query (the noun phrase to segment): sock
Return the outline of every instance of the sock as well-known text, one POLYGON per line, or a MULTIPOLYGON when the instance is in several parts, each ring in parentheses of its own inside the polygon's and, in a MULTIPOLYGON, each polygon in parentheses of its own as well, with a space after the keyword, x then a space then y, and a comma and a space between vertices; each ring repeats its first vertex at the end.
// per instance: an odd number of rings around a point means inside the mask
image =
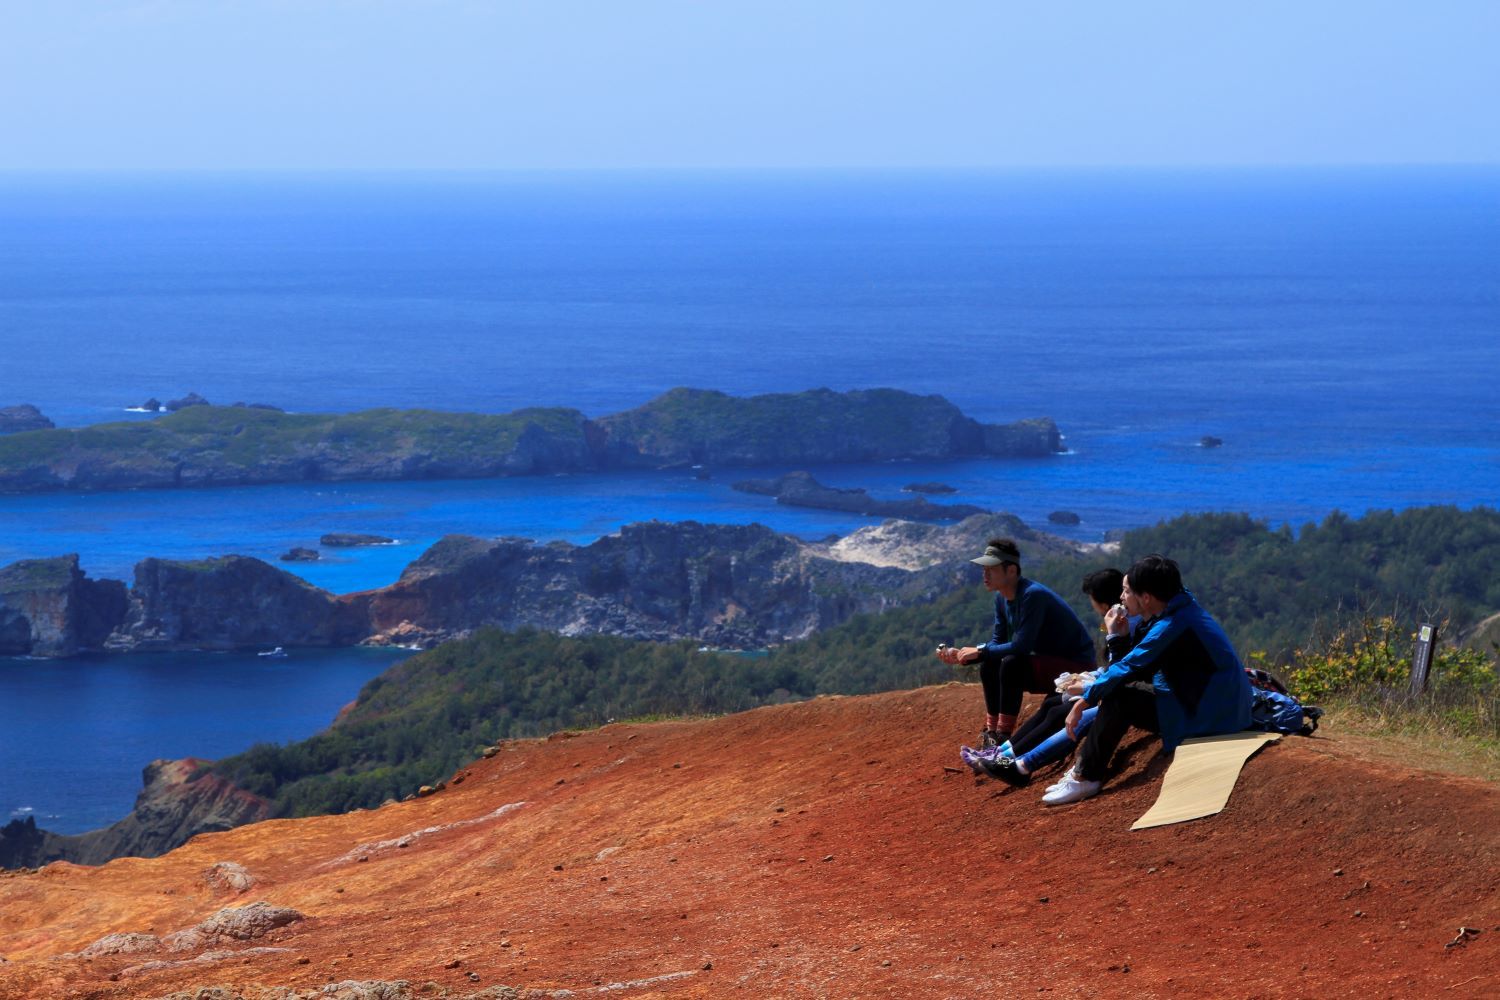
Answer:
POLYGON ((984 727, 986 731, 997 731, 999 727, 1001 716, 994 714, 986 714, 984 727))
POLYGON ((998 716, 997 731, 1008 737, 1013 731, 1015 727, 1017 719, 1016 715, 1001 714, 998 716))
POLYGON ((1017 769, 1022 775, 1030 775, 1030 768, 1025 764, 1024 756, 1020 758, 1016 758, 1014 762, 1017 769))

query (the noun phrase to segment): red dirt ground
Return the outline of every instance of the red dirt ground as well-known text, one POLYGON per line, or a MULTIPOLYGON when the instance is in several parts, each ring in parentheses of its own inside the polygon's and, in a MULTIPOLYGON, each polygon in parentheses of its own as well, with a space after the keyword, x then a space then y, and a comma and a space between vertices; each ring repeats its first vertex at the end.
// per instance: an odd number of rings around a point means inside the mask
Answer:
POLYGON ((1368 763, 1350 756, 1335 739, 1288 738, 1252 757, 1226 810, 1212 819, 1131 834, 1127 828, 1154 800, 1165 763, 1143 737, 1103 796, 1071 808, 1044 810, 1038 785, 1020 791, 950 770, 980 706, 977 688, 959 684, 877 696, 821 699, 713 720, 630 725, 509 744, 441 793, 412 802, 339 816, 272 821, 198 838, 161 859, 122 859, 96 869, 62 863, 0 880, 0 998, 154 998, 188 988, 223 986, 222 996, 260 997, 269 986, 306 989, 344 980, 405 980, 459 997, 495 984, 621 997, 965 997, 1021 995, 1175 997, 1495 997, 1500 992, 1500 790, 1494 783, 1368 763), (290 949, 145 971, 133 968, 160 955, 60 958, 111 932, 168 932, 193 925, 221 907, 261 900, 298 909, 309 918, 252 944, 290 949), (201 873, 218 860, 242 863, 260 882, 241 896, 210 888, 201 873), (394 846, 357 848, 429 828, 474 820, 394 846), (1482 931, 1464 946, 1445 948, 1463 926, 1482 931))

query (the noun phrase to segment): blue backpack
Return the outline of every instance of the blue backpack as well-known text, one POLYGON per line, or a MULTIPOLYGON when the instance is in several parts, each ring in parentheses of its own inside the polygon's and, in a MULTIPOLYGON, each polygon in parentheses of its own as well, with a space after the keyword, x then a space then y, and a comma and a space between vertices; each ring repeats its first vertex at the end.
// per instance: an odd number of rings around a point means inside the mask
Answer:
POLYGON ((1309 736, 1316 730, 1324 710, 1311 706, 1305 706, 1289 694, 1268 689, 1258 688, 1253 691, 1250 728, 1271 732, 1309 736))

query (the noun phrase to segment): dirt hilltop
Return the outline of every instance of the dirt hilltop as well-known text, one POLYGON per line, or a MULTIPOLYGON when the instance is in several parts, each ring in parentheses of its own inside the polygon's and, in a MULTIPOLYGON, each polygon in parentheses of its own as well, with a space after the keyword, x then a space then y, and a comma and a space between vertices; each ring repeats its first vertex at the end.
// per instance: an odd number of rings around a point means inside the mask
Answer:
POLYGON ((1028 995, 1174 997, 1482 997, 1500 993, 1500 790, 1492 783, 1366 763, 1335 739, 1287 739, 1251 759, 1225 812, 1211 819, 1132 834, 1127 827, 1154 801, 1164 764, 1146 739, 1133 742, 1125 772, 1099 798, 1070 809, 1043 810, 1038 786, 1018 791, 949 770, 976 714, 979 692, 960 684, 876 696, 821 699, 716 719, 625 725, 506 744, 427 798, 348 815, 269 821, 201 837, 158 859, 121 859, 96 869, 60 863, 0 880, 0 998, 511 997, 963 997, 1028 995))

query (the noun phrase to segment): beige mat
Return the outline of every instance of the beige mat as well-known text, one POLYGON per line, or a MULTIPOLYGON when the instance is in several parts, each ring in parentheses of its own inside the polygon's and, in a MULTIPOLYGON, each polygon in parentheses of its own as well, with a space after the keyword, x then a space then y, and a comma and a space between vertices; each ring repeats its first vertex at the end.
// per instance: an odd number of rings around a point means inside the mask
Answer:
POLYGON ((1165 775, 1157 801, 1130 829, 1137 830, 1183 822, 1218 814, 1226 805, 1244 763, 1265 744, 1279 740, 1280 733, 1242 732, 1226 735, 1188 739, 1179 746, 1165 775))

